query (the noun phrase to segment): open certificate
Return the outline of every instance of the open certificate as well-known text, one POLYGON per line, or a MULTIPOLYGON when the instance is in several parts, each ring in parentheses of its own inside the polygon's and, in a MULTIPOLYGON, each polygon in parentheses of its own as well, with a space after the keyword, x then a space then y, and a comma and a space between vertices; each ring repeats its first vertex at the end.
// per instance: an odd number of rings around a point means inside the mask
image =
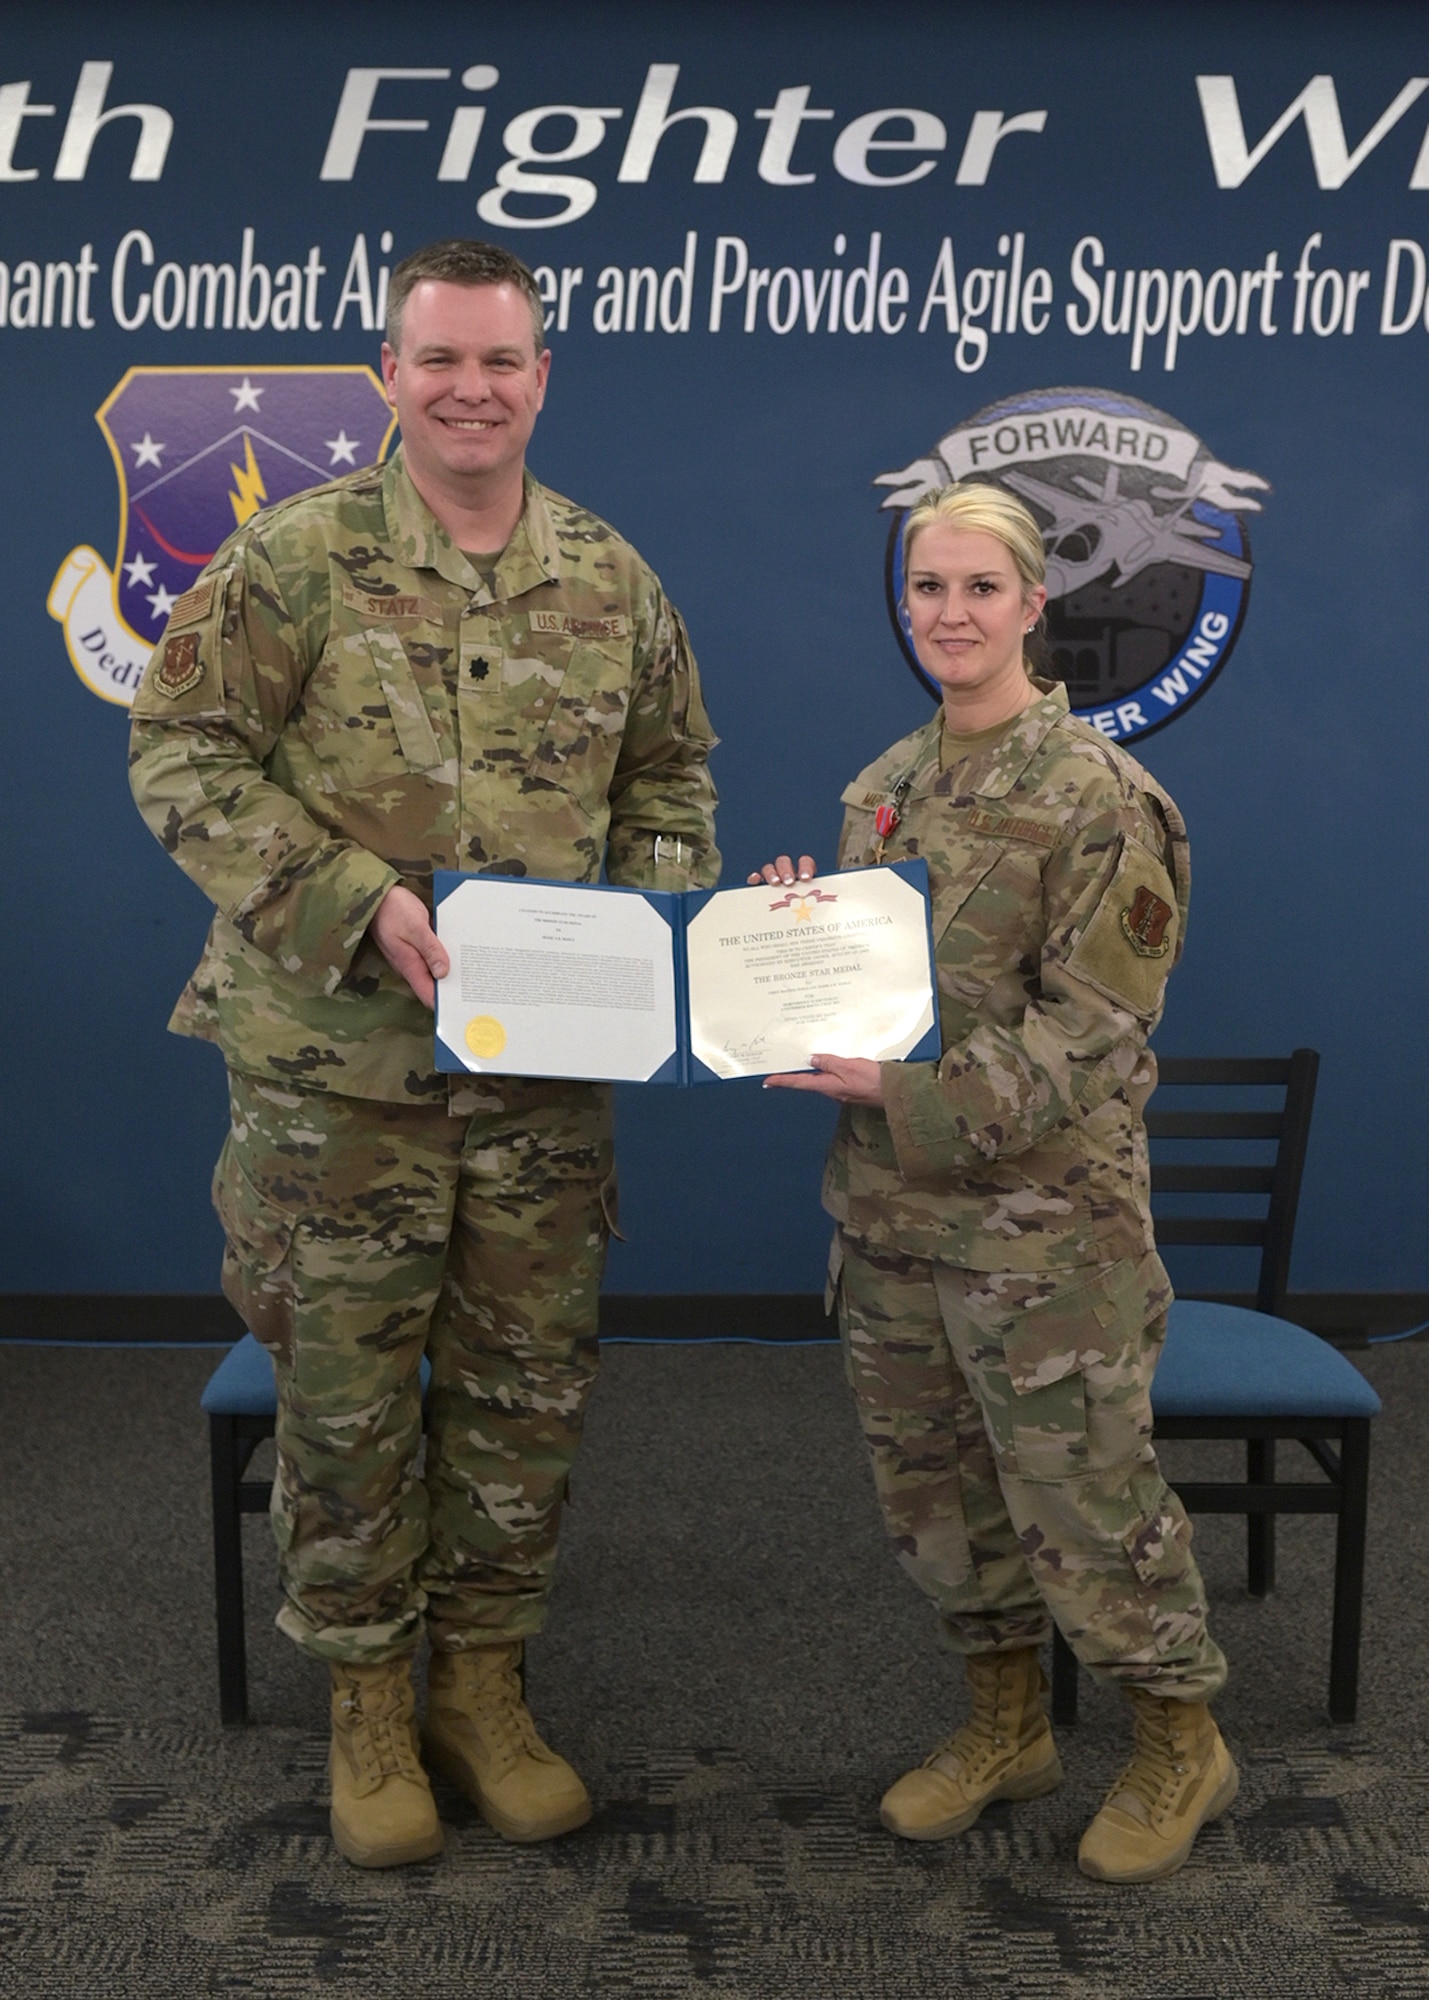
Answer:
POLYGON ((435 881, 436 929, 451 957, 451 972, 437 986, 437 1066, 441 1070, 589 1079, 692 1083, 807 1069, 814 1052, 885 1060, 938 1058, 938 1040, 926 863, 915 859, 783 885, 675 893, 440 872, 435 881))

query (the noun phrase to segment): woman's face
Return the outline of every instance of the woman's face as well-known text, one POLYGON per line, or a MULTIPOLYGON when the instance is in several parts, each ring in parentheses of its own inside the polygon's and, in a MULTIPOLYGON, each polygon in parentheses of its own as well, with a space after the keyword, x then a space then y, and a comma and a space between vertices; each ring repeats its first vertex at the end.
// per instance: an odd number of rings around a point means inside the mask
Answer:
POLYGON ((923 668, 942 688, 951 707, 969 696, 980 703, 1006 686, 1010 691, 1025 683, 1022 655, 1024 636, 1046 601, 1045 588, 1025 589, 1009 548, 990 533, 934 523, 917 532, 906 562, 906 599, 914 651, 923 668))

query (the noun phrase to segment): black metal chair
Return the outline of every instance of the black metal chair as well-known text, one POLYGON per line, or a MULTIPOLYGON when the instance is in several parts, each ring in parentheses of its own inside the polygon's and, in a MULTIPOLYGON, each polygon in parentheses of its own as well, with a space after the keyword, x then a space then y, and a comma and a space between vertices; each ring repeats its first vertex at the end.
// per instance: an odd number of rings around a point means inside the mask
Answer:
MULTIPOLYGON (((1371 1422, 1381 1405, 1373 1388, 1338 1349, 1283 1317, 1293 1237, 1319 1064, 1318 1052, 1299 1048, 1287 1059, 1161 1059, 1160 1084, 1179 1102, 1186 1088, 1203 1095, 1204 1109, 1169 1108, 1159 1091, 1148 1117, 1158 1244, 1258 1247, 1260 1260, 1255 1310, 1192 1297, 1175 1300, 1152 1392, 1156 1439, 1241 1439, 1246 1445, 1246 1479, 1175 1484, 1190 1511, 1245 1514, 1247 1523, 1249 1592, 1262 1598, 1274 1587, 1276 1514, 1334 1513, 1337 1523, 1328 1707, 1333 1722, 1353 1722, 1357 1704, 1371 1422), (1300 1481, 1277 1477, 1276 1448, 1281 1439, 1298 1442, 1324 1477, 1300 1481), (1198 1196, 1195 1213, 1164 1213, 1164 1199, 1198 1196), (1262 1109, 1268 1085, 1283 1093, 1278 1109, 1262 1109), (1225 1108, 1234 1095, 1256 1108, 1225 1108)), ((1078 1663, 1059 1631, 1053 1645, 1053 1717, 1061 1723, 1076 1719, 1078 1663)))
MULTIPOLYGON (((244 1514, 268 1511, 272 1481, 244 1477, 258 1446, 275 1433, 276 1391, 271 1360, 252 1334, 245 1333, 215 1370, 200 1399, 209 1420, 216 1619, 221 1721, 226 1724, 248 1721, 241 1521, 244 1514)), ((424 1392, 431 1375, 425 1358, 420 1365, 424 1392)))
POLYGON ((209 1418, 216 1617, 221 1721, 225 1724, 248 1721, 241 1523, 242 1514, 267 1511, 272 1482, 243 1477, 258 1446, 275 1432, 276 1392, 271 1361, 251 1333, 245 1333, 222 1361, 204 1389, 200 1405, 209 1418))

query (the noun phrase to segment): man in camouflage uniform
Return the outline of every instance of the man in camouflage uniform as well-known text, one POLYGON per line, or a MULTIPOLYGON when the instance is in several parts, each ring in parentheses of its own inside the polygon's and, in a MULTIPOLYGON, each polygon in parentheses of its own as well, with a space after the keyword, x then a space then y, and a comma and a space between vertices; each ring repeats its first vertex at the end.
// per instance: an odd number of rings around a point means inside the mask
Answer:
MULTIPOLYGON (((816 1055, 816 1076, 780 1080, 845 1102, 825 1175, 824 1204, 836 1220, 829 1279, 882 1511, 902 1566, 937 1605, 945 1641, 968 1660, 972 1723, 888 1791, 882 1814, 892 1832, 932 1840, 963 1830, 992 1798, 1030 1798, 1060 1782, 1061 1770, 1044 1711, 1038 1650, 1056 1622, 1085 1666, 1132 1694, 1139 1742, 1153 1751, 1131 1765, 1081 1848, 1085 1872, 1120 1880, 1150 1879, 1181 1864, 1198 1827, 1234 1796, 1235 1771, 1204 1706, 1225 1682, 1225 1658, 1209 1634, 1189 1522, 1154 1458, 1150 1390, 1172 1290, 1154 1246, 1143 1111, 1157 1074, 1145 1040, 1161 1015, 1167 973, 1180 952, 1190 884, 1185 826, 1173 802, 1144 770, 1069 712, 1065 688, 1038 681, 1009 691, 996 725, 954 734, 954 704, 882 755, 845 790, 840 868, 921 855, 929 867, 943 1058, 937 1063, 852 1063, 816 1055), (1188 1806, 1186 1774, 1193 1766, 1207 1784, 1188 1806)), ((784 856, 763 879, 793 879, 784 856)))
POLYGON ((333 1837, 352 1861, 379 1867, 435 1854, 443 1837, 414 1740, 411 1660, 425 1621, 433 1649, 424 1753, 508 1838, 537 1840, 583 1823, 591 1804, 578 1775, 539 1739, 520 1692, 521 1642, 543 1622, 561 1506, 596 1360, 596 1298, 615 1198, 607 1086, 486 1076, 447 1078, 434 1069, 432 985, 449 967, 431 924, 432 871, 445 868, 678 890, 716 881, 709 729, 684 628, 650 569, 604 522, 536 483, 524 461, 549 369, 538 288, 519 260, 488 245, 452 242, 419 252, 394 271, 382 373, 404 440, 389 460, 263 511, 231 537, 175 608, 134 706, 133 791, 154 833, 218 906, 205 951, 171 1025, 220 1044, 228 1064, 232 1122, 214 1184, 227 1239, 223 1287, 274 1359, 279 1394, 273 1515, 284 1583, 280 1628, 333 1670, 333 1837), (424 1465, 419 1362, 432 1365, 424 1465))

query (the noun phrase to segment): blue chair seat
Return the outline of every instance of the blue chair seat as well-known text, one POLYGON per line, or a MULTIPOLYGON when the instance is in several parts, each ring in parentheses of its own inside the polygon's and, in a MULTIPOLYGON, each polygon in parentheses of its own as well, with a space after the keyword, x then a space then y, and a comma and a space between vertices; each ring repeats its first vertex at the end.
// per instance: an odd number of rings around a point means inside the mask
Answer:
POLYGON ((1152 1402, 1156 1417, 1286 1417, 1369 1418, 1380 1412, 1381 1399, 1349 1360, 1326 1341, 1289 1321, 1248 1309, 1198 1300, 1177 1300, 1170 1309, 1166 1343, 1153 1383, 1152 1402))
MULTIPOLYGON (((210 1378, 201 1396, 201 1407, 208 1416, 274 1417, 276 1413, 276 1390, 271 1359, 249 1331, 232 1348, 210 1378)), ((424 1355, 419 1365, 424 1396, 430 1384, 430 1364, 424 1355)))
POLYGON ((208 1415, 272 1417, 276 1414, 276 1390, 271 1359, 249 1331, 231 1349, 210 1378, 201 1396, 201 1408, 208 1415))

